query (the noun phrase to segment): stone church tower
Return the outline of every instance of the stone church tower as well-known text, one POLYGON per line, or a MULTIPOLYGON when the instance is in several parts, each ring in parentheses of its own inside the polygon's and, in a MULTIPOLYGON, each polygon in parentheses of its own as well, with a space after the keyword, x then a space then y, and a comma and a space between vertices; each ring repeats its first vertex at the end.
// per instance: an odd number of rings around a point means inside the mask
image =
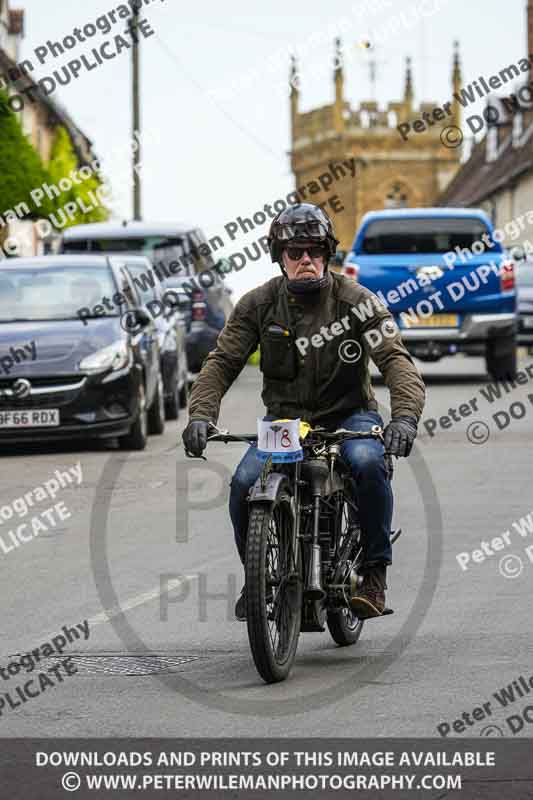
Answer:
MULTIPOLYGON (((410 58, 407 62, 403 100, 389 103, 385 110, 379 110, 376 101, 363 101, 358 109, 352 109, 344 97, 344 74, 342 64, 341 41, 335 41, 334 103, 306 112, 300 113, 300 85, 296 61, 292 60, 290 80, 291 136, 291 165, 296 181, 296 188, 309 183, 328 170, 328 163, 353 158, 357 161, 355 179, 348 176, 335 181, 327 192, 306 196, 307 201, 320 204, 337 193, 345 210, 335 214, 329 205, 323 206, 333 220, 341 248, 349 249, 362 216, 367 211, 391 207, 436 205, 438 197, 459 169, 461 147, 445 147, 441 140, 442 131, 450 126, 460 126, 460 105, 455 99, 451 103, 452 116, 447 116, 419 133, 411 132, 406 142, 396 128, 402 122, 413 122, 425 112, 431 113, 444 103, 423 102, 417 110, 413 104, 413 87, 410 58)), ((458 46, 455 42, 452 78, 452 94, 461 90, 461 80, 458 46)))

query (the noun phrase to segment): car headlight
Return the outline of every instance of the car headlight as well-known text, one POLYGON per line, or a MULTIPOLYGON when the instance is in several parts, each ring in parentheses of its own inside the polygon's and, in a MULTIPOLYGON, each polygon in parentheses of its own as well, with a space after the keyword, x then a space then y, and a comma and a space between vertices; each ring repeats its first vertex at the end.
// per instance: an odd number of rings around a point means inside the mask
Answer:
POLYGON ((82 359, 79 366, 81 370, 89 372, 100 372, 110 369, 114 371, 127 367, 130 363, 130 349, 125 341, 120 340, 82 359))

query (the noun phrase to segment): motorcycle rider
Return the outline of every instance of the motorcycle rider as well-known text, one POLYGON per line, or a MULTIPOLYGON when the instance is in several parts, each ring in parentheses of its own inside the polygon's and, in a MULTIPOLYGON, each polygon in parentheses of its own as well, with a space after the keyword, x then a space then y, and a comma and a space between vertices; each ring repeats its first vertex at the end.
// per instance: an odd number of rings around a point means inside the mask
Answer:
MULTIPOLYGON (((372 292, 351 279, 327 270, 338 244, 330 219, 320 207, 304 202, 281 211, 272 222, 268 240, 272 260, 280 265, 282 274, 246 293, 237 303, 218 338, 216 347, 207 357, 190 393, 189 422, 182 435, 186 450, 198 457, 206 447, 210 427, 217 424, 221 400, 252 354, 260 345, 260 368, 263 374, 262 398, 268 412, 264 419, 295 418, 332 430, 341 427, 356 431, 368 430, 374 425, 383 425, 371 385, 368 363, 370 356, 379 369, 390 392, 392 418, 384 432, 384 445, 376 439, 348 440, 341 447, 341 456, 350 467, 356 483, 363 548, 362 581, 351 597, 352 611, 361 619, 380 616, 385 608, 386 571, 391 562, 390 536, 394 498, 384 459, 385 449, 397 456, 409 456, 425 402, 425 385, 401 339, 392 315, 372 292), (340 336, 328 337, 328 328, 341 319, 346 330, 344 350, 340 336), (305 348, 301 343, 321 331, 323 344, 305 348)), ((239 555, 244 566, 248 517, 247 494, 263 467, 255 447, 249 447, 232 477, 229 508, 239 555)), ((246 620, 246 586, 242 590, 235 609, 237 619, 246 620)))

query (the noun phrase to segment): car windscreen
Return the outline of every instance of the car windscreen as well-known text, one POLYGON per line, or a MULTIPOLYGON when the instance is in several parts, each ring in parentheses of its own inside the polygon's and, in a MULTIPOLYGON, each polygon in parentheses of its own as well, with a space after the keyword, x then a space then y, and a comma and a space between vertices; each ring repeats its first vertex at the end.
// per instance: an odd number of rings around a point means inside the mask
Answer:
POLYGON ((177 259, 184 254, 183 241, 181 237, 154 236, 138 237, 124 237, 67 239, 62 242, 61 252, 82 254, 86 253, 115 254, 127 253, 131 255, 140 255, 149 257, 153 261, 160 260, 164 261, 177 259))
MULTIPOLYGON (((471 248, 472 244, 481 239, 482 234, 489 233, 483 221, 476 218, 405 218, 372 220, 366 228, 360 252, 367 254, 407 254, 411 253, 440 254, 459 248, 471 248)), ((501 250, 497 244, 495 249, 501 250)))
POLYGON ((110 299, 118 292, 112 273, 107 266, 98 267, 64 266, 60 267, 48 266, 44 268, 11 268, 0 272, 0 322, 12 322, 18 320, 38 321, 43 320, 61 320, 78 318, 76 313, 83 308, 92 310, 95 305, 101 305, 104 298, 109 298, 109 307, 104 306, 106 316, 117 316, 118 312, 110 299))

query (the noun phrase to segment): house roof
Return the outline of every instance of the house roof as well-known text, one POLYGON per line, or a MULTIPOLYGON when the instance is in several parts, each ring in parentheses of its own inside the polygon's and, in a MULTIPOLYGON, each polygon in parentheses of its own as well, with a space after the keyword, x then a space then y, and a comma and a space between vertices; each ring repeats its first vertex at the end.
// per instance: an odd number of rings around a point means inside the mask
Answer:
MULTIPOLYGON (((486 162, 486 137, 475 145, 469 159, 462 166, 439 198, 439 205, 456 205, 469 206, 478 204, 522 175, 533 170, 533 136, 529 136, 521 146, 517 147, 513 146, 511 136, 507 135, 504 141, 504 148, 495 160, 490 162, 486 162)), ((509 134, 511 128, 507 126, 509 134)))
MULTIPOLYGON (((62 105, 48 97, 35 82, 31 75, 24 73, 18 68, 16 63, 5 51, 0 48, 0 74, 4 75, 6 80, 14 87, 15 91, 22 88, 30 87, 40 103, 55 119, 67 129, 75 152, 78 158, 80 166, 89 165, 94 158, 92 150, 92 142, 80 129, 74 122, 62 105), (15 79, 9 79, 8 70, 12 75, 18 73, 19 77, 15 79)), ((26 104, 31 102, 30 98, 25 98, 26 104)))

